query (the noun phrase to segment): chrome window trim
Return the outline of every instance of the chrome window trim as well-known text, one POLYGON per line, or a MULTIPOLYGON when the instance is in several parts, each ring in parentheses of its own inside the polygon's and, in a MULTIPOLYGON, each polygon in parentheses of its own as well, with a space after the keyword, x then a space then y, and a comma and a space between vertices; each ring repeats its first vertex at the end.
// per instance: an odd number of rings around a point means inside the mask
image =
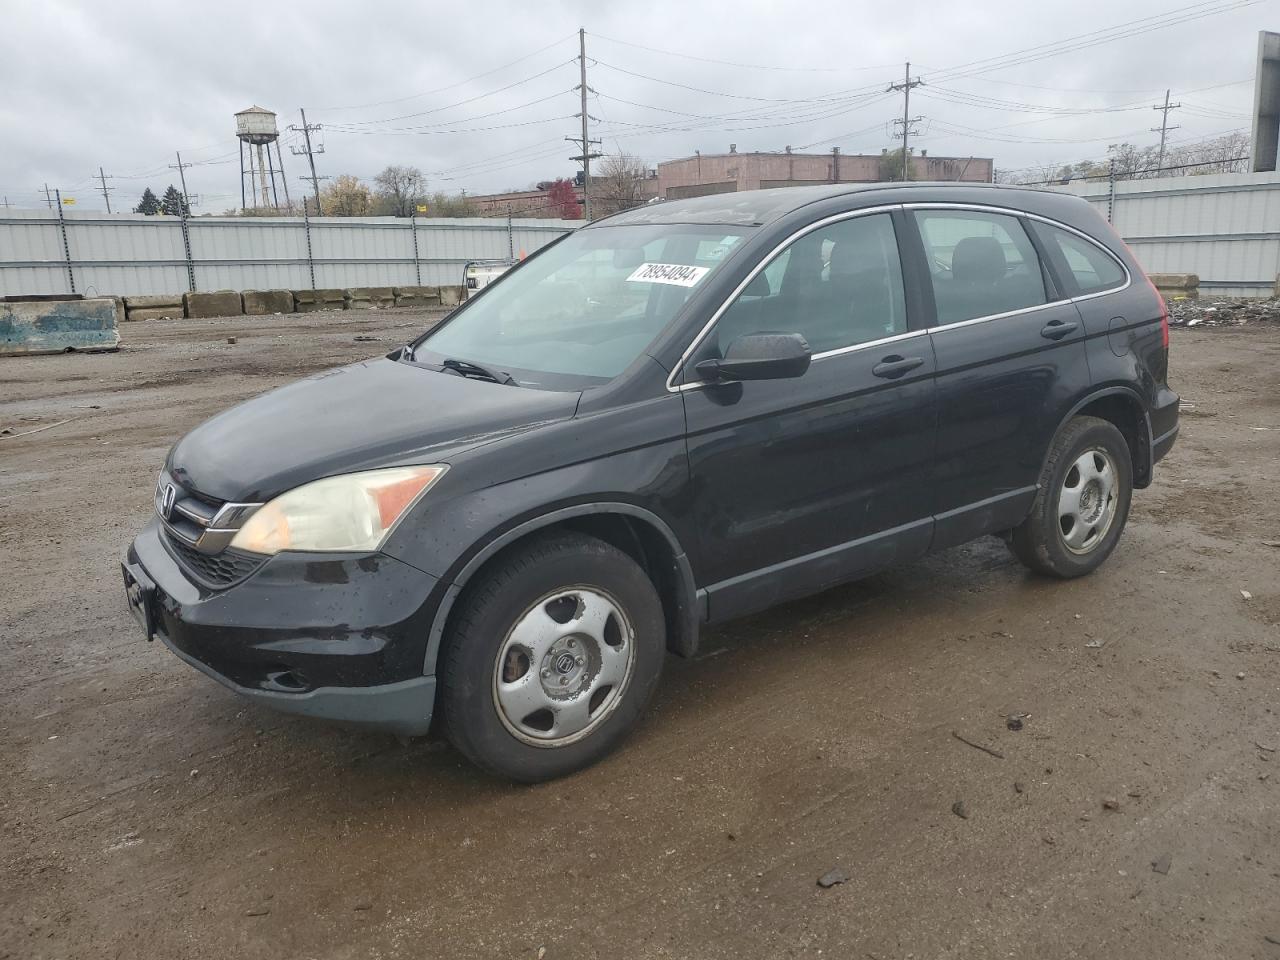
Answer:
POLYGON ((1126 279, 1122 285, 1087 294, 1059 299, 1019 309, 906 332, 813 355, 811 362, 911 338, 915 336, 953 329, 1030 313, 1069 303, 1073 304, 1122 292, 1132 286, 1133 278, 1128 266, 1109 249, 1085 232, 1049 217, 1013 208, 970 203, 941 201, 920 201, 888 204, 835 214, 801 228, 789 235, 770 251, 720 305, 680 357, 666 381, 666 391, 673 393, 710 386, 710 382, 698 381, 677 385, 673 382, 725 311, 741 294, 748 284, 789 245, 808 233, 834 223, 860 216, 890 212, 896 209, 907 211, 924 209, 967 210, 1035 220, 1074 234, 1097 248, 1119 265, 1126 279))
MULTIPOLYGON (((995 319, 1028 310, 1065 303, 1074 303, 1120 292, 1132 286, 1132 275, 1126 264, 1113 252, 1087 233, 1050 217, 1011 208, 969 203, 920 201, 902 204, 904 210, 929 209, 961 209, 992 213, 1035 220, 1071 233, 1091 244, 1116 263, 1124 273, 1125 281, 1122 285, 1091 293, 1058 300, 1022 310, 977 318, 959 323, 971 323, 975 320, 995 319)), ((929 329, 939 329, 958 325, 948 324, 929 329)))
MULTIPOLYGON (((732 305, 751 282, 762 271, 787 247, 800 238, 814 231, 838 222, 863 216, 889 212, 902 208, 901 202, 837 213, 802 227, 787 236, 765 255, 719 306, 683 352, 666 381, 666 392, 677 393, 687 389, 707 387, 709 383, 702 381, 677 385, 673 382, 723 314, 732 305)), ((897 339, 905 334, 881 340, 852 345, 812 356, 811 362, 833 355, 875 345, 889 339, 897 339)), ((906 331, 907 335, 925 331, 906 331)))

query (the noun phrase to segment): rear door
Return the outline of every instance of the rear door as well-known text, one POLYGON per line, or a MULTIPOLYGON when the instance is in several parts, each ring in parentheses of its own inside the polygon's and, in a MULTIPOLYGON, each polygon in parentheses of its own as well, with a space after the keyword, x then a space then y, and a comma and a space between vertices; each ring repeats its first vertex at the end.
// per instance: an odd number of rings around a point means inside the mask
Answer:
POLYGON ((927 331, 908 327, 908 294, 892 213, 884 210, 839 216, 814 224, 763 260, 685 359, 686 375, 699 360, 720 355, 735 337, 758 332, 801 333, 814 351, 811 366, 800 378, 717 384, 700 383, 694 375, 680 388, 685 398, 693 512, 700 536, 699 580, 707 589, 710 618, 717 620, 761 609, 786 598, 812 592, 928 550, 932 528, 929 478, 934 431, 933 355, 927 331))
POLYGON ((1024 518, 1033 499, 1042 462, 1065 402, 1088 385, 1090 378, 1079 313, 1042 264, 1023 218, 1009 210, 943 204, 912 206, 911 217, 928 269, 927 287, 934 303, 930 333, 936 358, 939 420, 935 469, 935 549, 1014 526, 1024 518))

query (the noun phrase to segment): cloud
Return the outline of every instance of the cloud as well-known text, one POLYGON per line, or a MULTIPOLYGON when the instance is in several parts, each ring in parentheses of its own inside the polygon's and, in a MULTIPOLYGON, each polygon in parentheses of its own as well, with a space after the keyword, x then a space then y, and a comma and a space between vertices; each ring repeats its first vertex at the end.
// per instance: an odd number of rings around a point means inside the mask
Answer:
POLYGON ((219 212, 240 202, 233 113, 256 102, 278 112, 291 193, 301 194, 305 160, 292 154, 302 106, 323 127, 319 174, 371 177, 388 164, 413 164, 428 172, 431 189, 491 191, 574 173, 573 147, 562 138, 577 135, 577 27, 588 28, 590 111, 607 152, 625 150, 650 162, 701 151, 774 150, 816 142, 851 153, 890 147, 902 97, 883 93, 909 59, 926 85, 913 92, 912 114, 923 116, 917 144, 935 154, 994 156, 1000 169, 1102 156, 1114 138, 1149 143, 1160 116, 1149 109, 1169 86, 1188 107, 1171 115, 1174 143, 1249 125, 1253 88, 1237 82, 1253 74, 1257 30, 1267 27, 1267 6, 1260 4, 979 76, 946 78, 948 68, 1170 10, 1170 0, 1118 5, 1088 0, 1052 17, 1039 2, 930 4, 722 5, 657 2, 645 6, 563 2, 490 4, 281 2, 199 4, 47 1, 6 10, 0 117, 0 192, 22 207, 43 203, 43 182, 76 196, 82 210, 102 206, 94 178, 101 164, 110 176, 115 209, 129 209, 147 185, 158 193, 177 180, 174 153, 181 150, 199 212, 219 212))

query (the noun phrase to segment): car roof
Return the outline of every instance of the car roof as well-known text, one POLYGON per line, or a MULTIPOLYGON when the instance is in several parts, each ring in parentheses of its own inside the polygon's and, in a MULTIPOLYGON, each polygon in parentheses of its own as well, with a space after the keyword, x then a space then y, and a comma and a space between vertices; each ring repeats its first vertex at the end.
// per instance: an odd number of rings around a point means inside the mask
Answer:
POLYGON ((843 196, 867 195, 868 200, 898 203, 928 201, 988 202, 1011 207, 1041 207, 1048 198, 1063 198, 1061 193, 991 184, 948 182, 879 182, 829 184, 744 191, 651 202, 597 221, 589 226, 609 225, 684 223, 764 226, 806 205, 843 196))

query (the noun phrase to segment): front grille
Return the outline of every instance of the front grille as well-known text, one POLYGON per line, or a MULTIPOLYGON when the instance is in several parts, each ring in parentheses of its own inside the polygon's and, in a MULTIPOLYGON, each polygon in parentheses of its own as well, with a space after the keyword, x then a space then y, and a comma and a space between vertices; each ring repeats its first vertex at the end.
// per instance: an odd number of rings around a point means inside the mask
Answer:
POLYGON ((188 572, 201 582, 209 586, 226 587, 245 579, 261 565, 265 558, 229 549, 215 555, 205 554, 165 531, 164 540, 171 553, 188 572))
MULTIPOLYGON (((216 558, 224 552, 243 523, 262 504, 254 503, 232 503, 207 497, 181 486, 166 473, 161 473, 155 495, 156 512, 162 521, 170 543, 185 548, 185 552, 205 558, 216 558)), ((201 569, 202 564, 195 564, 195 569, 201 569)))

